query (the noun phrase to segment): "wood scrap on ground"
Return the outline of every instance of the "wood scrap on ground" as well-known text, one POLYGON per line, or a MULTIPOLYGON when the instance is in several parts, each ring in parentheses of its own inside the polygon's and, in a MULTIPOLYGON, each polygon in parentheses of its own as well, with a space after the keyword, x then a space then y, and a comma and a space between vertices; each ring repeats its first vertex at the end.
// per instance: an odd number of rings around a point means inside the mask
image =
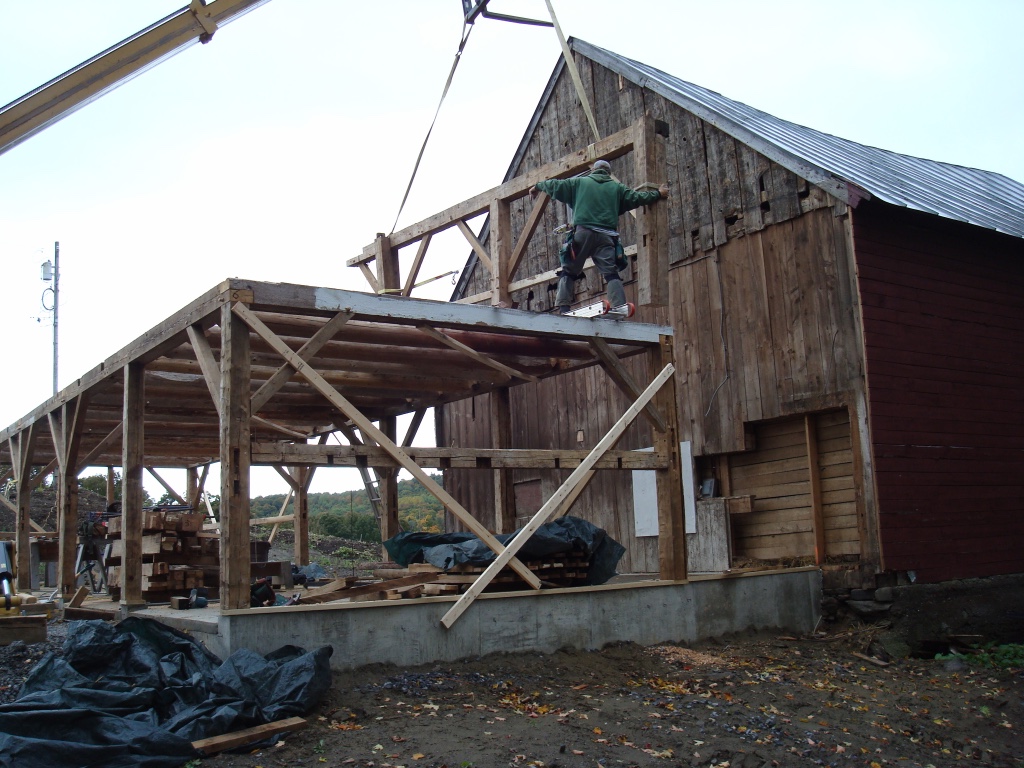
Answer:
POLYGON ((47 635, 47 620, 45 616, 24 616, 10 615, 0 617, 0 646, 5 646, 17 641, 21 641, 27 644, 45 642, 47 635))
POLYGON ((207 756, 263 740, 278 734, 297 730, 306 726, 306 720, 299 717, 293 717, 222 735, 199 740, 192 742, 193 748, 207 756))

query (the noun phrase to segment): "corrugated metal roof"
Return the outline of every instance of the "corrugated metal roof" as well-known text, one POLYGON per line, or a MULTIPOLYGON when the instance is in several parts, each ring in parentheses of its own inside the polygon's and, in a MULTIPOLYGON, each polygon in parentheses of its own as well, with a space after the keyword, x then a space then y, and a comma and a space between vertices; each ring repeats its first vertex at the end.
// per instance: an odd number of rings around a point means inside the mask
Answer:
POLYGON ((574 38, 571 43, 575 50, 639 85, 657 93, 841 199, 855 204, 857 199, 872 196, 886 202, 1024 238, 1024 185, 1004 175, 905 155, 860 144, 781 119, 605 49, 574 38))

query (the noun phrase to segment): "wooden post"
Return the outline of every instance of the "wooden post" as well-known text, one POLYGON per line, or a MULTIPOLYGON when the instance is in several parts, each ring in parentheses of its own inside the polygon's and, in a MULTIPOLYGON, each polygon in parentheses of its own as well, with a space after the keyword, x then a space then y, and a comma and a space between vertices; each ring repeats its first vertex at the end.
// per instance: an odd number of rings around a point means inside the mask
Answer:
POLYGON ((29 478, 37 429, 34 422, 9 440, 13 474, 16 484, 16 550, 15 554, 16 584, 18 591, 29 591, 31 587, 31 558, 29 533, 32 485, 29 478))
MULTIPOLYGON (((639 209, 636 218, 638 302, 642 306, 665 306, 668 301, 668 206, 671 200, 664 200, 639 209)), ((648 115, 635 124, 634 154, 637 183, 647 182, 660 183, 665 180, 666 172, 664 161, 664 139, 656 133, 655 120, 648 115)))
POLYGON ((489 234, 493 264, 491 302, 493 306, 511 307, 512 300, 510 295, 508 274, 512 251, 511 215, 509 202, 500 198, 493 201, 490 208, 489 225, 489 234))
POLYGON ((108 508, 117 500, 116 495, 116 481, 115 470, 113 466, 108 466, 107 471, 105 495, 108 508))
POLYGON ((80 397, 71 400, 49 415, 50 429, 58 461, 57 486, 57 524, 59 535, 58 571, 61 596, 69 600, 76 588, 76 576, 75 569, 78 539, 78 457, 84 420, 85 401, 80 397))
MULTIPOLYGON (((656 454, 668 456, 669 467, 655 471, 659 526, 659 577, 664 580, 682 580, 687 578, 686 544, 680 449, 679 445, 677 407, 675 380, 674 375, 661 389, 655 399, 657 410, 664 415, 666 430, 653 430, 653 445, 656 454)), ((662 336, 660 349, 649 353, 651 375, 674 362, 673 336, 662 336)))
POLYGON ((144 446, 144 412, 145 408, 144 365, 137 362, 130 362, 124 368, 122 459, 122 534, 123 546, 121 570, 121 610, 144 604, 142 596, 142 554, 144 446))
POLYGON ((248 327, 231 309, 231 305, 224 305, 221 312, 220 460, 221 468, 220 520, 222 533, 221 546, 221 606, 225 609, 247 608, 250 604, 250 500, 249 496, 250 440, 250 348, 248 327))
MULTIPOLYGON (((512 471, 507 469, 493 469, 494 495, 494 525, 497 533, 511 533, 516 528, 516 508, 512 476, 512 471)), ((507 386, 493 390, 490 394, 491 406, 490 410, 491 420, 492 444, 495 449, 506 449, 511 447, 511 423, 510 390, 507 386)))
POLYGON ((826 543, 822 502, 821 479, 816 428, 816 420, 813 415, 807 414, 804 419, 810 488, 812 515, 812 521, 815 544, 815 561, 819 566, 825 562, 826 554, 826 543))
POLYGON ((398 260, 398 251, 392 249, 389 237, 383 233, 377 233, 375 245, 377 256, 376 261, 378 292, 388 294, 399 295, 402 286, 400 280, 400 272, 398 260))
MULTIPOLYGON (((375 469, 379 482, 379 492, 381 508, 381 528, 382 542, 399 533, 400 529, 398 514, 397 469, 375 469)), ((380 420, 379 425, 380 430, 391 442, 396 442, 397 436, 397 418, 389 417, 380 420)))
POLYGON ((308 489, 314 471, 313 467, 297 467, 289 471, 296 481, 296 488, 294 494, 293 528, 294 532, 294 560, 297 565, 304 566, 309 564, 308 508, 308 489))
POLYGON ((195 509, 198 501, 198 471, 196 467, 191 466, 186 468, 185 499, 188 506, 195 509))

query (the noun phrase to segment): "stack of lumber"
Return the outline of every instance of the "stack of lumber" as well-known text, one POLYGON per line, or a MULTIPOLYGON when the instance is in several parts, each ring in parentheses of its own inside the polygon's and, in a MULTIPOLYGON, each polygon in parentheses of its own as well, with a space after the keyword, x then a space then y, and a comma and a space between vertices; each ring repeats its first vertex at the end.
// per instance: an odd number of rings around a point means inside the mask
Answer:
MULTIPOLYGON (((466 591, 486 568, 485 566, 456 566, 446 571, 430 564, 413 564, 406 568, 378 568, 372 574, 381 581, 368 582, 351 577, 338 578, 326 585, 300 593, 299 604, 317 604, 340 601, 395 600, 460 593, 466 591)), ((589 564, 587 556, 573 552, 538 560, 525 560, 525 564, 548 586, 566 587, 586 584, 589 564)), ((526 588, 522 578, 506 566, 484 590, 490 592, 526 588)))
MULTIPOLYGON (((215 598, 218 590, 220 565, 219 534, 203 532, 204 514, 184 511, 156 509, 143 511, 142 562, 142 596, 148 602, 167 602, 174 595, 188 595, 192 588, 207 587, 210 598, 215 598)), ((108 536, 111 546, 107 560, 108 570, 107 574, 108 584, 112 592, 121 587, 121 569, 124 545, 121 535, 122 517, 113 517, 108 524, 108 536)))

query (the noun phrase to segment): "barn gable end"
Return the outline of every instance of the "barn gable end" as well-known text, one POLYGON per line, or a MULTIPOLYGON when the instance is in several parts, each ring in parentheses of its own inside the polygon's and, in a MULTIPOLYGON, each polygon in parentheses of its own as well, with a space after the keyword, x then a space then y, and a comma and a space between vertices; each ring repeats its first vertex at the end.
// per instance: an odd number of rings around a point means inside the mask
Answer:
MULTIPOLYGON (((577 65, 603 137, 627 127, 645 115, 654 119, 663 140, 665 178, 639 179, 626 158, 612 160, 613 172, 626 184, 669 181, 667 303, 639 309, 640 319, 674 326, 680 437, 693 451, 697 479, 728 502, 716 506, 735 566, 761 560, 848 565, 866 570, 910 570, 925 580, 1021 571, 1024 536, 1021 531, 1024 466, 1020 389, 1001 388, 1020 354, 1022 309, 1018 266, 1010 270, 1008 288, 997 287, 1007 258, 1023 264, 1024 187, 1004 177, 886 152, 796 126, 580 41, 574 41, 577 65), (921 355, 918 345, 941 347, 941 332, 926 319, 892 332, 906 317, 930 317, 929 301, 942 301, 941 290, 908 299, 900 275, 916 290, 928 279, 997 294, 993 308, 1003 319, 986 323, 968 315, 950 319, 963 346, 981 345, 967 357, 973 373, 933 377, 931 368, 955 368, 956 362, 921 361, 910 374, 889 356, 921 355), (950 421, 1009 422, 967 445, 973 453, 951 474, 960 489, 943 497, 927 480, 964 456, 961 435, 986 428, 953 427, 953 432, 896 425, 947 421, 949 407, 967 410, 950 421), (987 394, 985 406, 966 408, 968 395, 915 398, 907 393, 930 388, 935 378, 941 388, 962 381, 987 394), (938 555, 956 544, 932 545, 978 523, 987 531, 954 558, 938 555), (969 495, 960 483, 973 475, 986 485, 967 505, 954 502, 969 495), (981 247, 985 269, 970 276, 967 255, 981 247), (917 301, 910 313, 894 316, 887 302, 917 301), (945 231, 957 232, 957 252, 942 244, 945 231), (924 450, 915 442, 939 436, 938 446, 924 450), (993 461, 988 472, 975 476, 986 456, 993 461), (907 396, 923 414, 909 418, 907 396), (883 366, 898 366, 914 387, 883 366), (908 259, 936 264, 900 267, 908 259)), ((586 447, 624 408, 623 398, 598 367, 568 378, 514 391, 529 422, 512 425, 512 445, 586 447)), ((594 141, 571 80, 560 62, 508 172, 511 179, 594 141)), ((608 529, 627 546, 625 571, 657 571, 657 537, 637 536, 631 483, 609 473, 596 479, 573 511, 608 529)), ((447 444, 489 446, 491 427, 473 416, 490 410, 466 401, 438 412, 438 437, 447 444)), ((571 215, 561 204, 550 206, 519 271, 523 275, 540 274, 555 267, 560 236, 553 231, 571 215)), ((522 520, 557 484, 559 472, 515 475, 516 512, 522 520)), ((486 502, 491 496, 490 478, 451 471, 448 478, 458 497, 486 502)), ((552 297, 544 285, 512 294, 523 310, 547 311, 552 297)), ((488 289, 483 270, 466 269, 456 299, 488 289)), ((603 284, 595 273, 576 287, 580 304, 603 295, 603 284)), ((646 425, 635 425, 619 445, 627 449, 651 445, 646 425)), ((512 207, 513 227, 521 230, 529 211, 522 201, 512 207)), ((633 221, 621 218, 624 245, 635 242, 633 221)))

